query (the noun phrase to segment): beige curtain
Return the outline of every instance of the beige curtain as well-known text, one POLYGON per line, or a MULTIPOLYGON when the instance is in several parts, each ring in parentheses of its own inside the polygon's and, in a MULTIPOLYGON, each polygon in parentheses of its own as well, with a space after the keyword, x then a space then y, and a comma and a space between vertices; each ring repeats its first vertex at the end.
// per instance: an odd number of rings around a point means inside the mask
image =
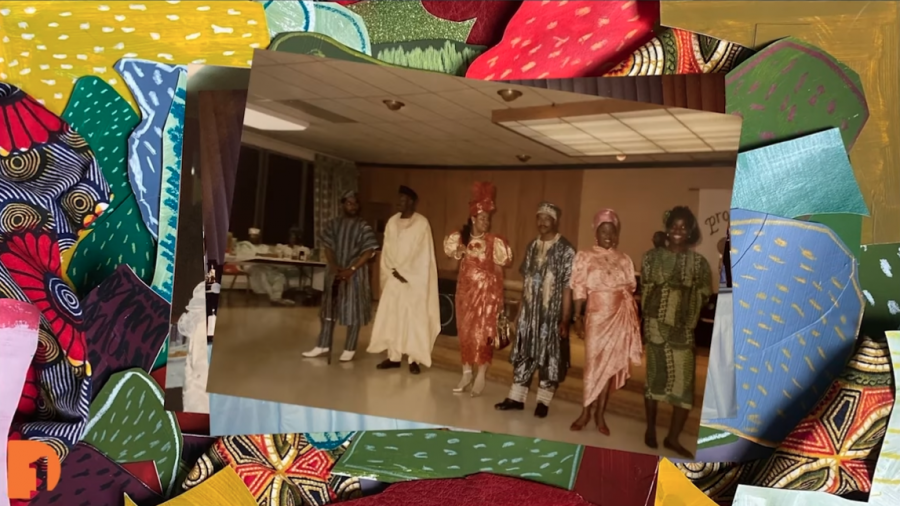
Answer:
POLYGON ((325 224, 330 220, 340 215, 340 199, 343 193, 350 190, 358 191, 358 170, 354 162, 323 155, 317 153, 314 163, 314 222, 316 238, 315 242, 316 248, 320 246, 319 236, 325 224))

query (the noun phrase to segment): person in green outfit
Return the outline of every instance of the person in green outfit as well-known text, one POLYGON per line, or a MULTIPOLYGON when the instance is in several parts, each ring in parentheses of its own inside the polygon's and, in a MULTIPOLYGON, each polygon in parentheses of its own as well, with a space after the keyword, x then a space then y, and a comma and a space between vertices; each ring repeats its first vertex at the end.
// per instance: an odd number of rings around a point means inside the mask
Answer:
POLYGON ((701 311, 712 293, 712 281, 710 265, 703 255, 691 250, 700 240, 700 229, 696 217, 688 207, 678 206, 664 214, 666 246, 653 248, 644 255, 640 274, 642 319, 647 361, 647 380, 645 390, 645 405, 647 421, 645 444, 651 448, 657 448, 656 423, 658 402, 662 401, 672 405, 674 409, 669 432, 664 441, 664 447, 686 458, 692 458, 692 454, 680 444, 679 440, 694 400, 695 366, 695 331, 701 311))

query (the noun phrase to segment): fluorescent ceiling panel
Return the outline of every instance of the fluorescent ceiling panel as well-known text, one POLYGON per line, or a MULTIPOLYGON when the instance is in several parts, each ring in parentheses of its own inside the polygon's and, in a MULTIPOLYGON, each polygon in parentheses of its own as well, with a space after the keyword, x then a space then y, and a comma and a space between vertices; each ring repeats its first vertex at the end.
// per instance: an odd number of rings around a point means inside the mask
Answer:
POLYGON ((254 104, 248 104, 245 110, 244 117, 244 125, 251 128, 264 131, 279 131, 294 132, 306 130, 310 125, 302 120, 294 119, 288 119, 279 115, 277 116, 254 104))

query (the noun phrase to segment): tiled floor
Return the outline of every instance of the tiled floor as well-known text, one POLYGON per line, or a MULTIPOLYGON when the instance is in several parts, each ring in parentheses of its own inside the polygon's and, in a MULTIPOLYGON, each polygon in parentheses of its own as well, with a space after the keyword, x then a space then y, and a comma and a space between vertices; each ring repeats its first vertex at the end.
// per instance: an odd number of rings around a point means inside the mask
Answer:
MULTIPOLYGON (((548 439, 642 453, 655 452, 643 445, 644 424, 610 414, 606 417, 612 436, 602 436, 592 424, 580 432, 571 432, 568 425, 580 415, 581 408, 578 404, 559 400, 553 402, 547 419, 533 417, 534 399, 532 394, 524 412, 499 412, 492 407, 508 393, 508 385, 489 382, 481 397, 452 393, 461 375, 441 369, 424 369, 419 376, 410 375, 407 367, 384 371, 375 367, 385 356, 366 353, 370 331, 369 326, 362 330, 356 359, 348 364, 337 362, 344 339, 344 329, 338 326, 333 361, 329 367, 325 359, 306 359, 300 354, 314 347, 319 328, 317 308, 285 308, 262 305, 256 307, 222 307, 219 311, 208 388, 210 392, 387 417, 407 419, 419 422, 548 439)), ((687 435, 682 435, 682 444, 689 448, 697 444, 687 435)), ((658 428, 660 443, 667 433, 665 428, 658 428)))

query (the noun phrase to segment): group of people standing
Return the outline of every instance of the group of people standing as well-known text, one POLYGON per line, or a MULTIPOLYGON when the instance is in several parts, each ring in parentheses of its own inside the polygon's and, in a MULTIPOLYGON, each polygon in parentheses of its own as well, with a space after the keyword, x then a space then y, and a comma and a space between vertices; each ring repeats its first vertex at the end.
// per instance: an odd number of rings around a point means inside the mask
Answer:
MULTIPOLYGON (((519 270, 524 282, 510 358, 514 368, 513 384, 506 398, 494 406, 499 410, 523 410, 535 372, 539 378, 534 416, 547 417, 550 401, 569 370, 569 334, 585 340, 583 413, 569 427, 574 431, 583 430, 592 420, 601 434, 610 435, 604 415, 610 393, 625 386, 632 365, 639 365, 646 354, 645 406, 647 421, 645 445, 657 449, 656 424, 657 406, 661 400, 675 408, 664 447, 689 458, 690 454, 678 441, 693 403, 695 374, 694 333, 701 311, 712 292, 712 272, 706 259, 692 249, 701 239, 697 219, 688 207, 675 207, 663 216, 665 231, 653 236, 653 248, 643 256, 639 284, 631 257, 617 249, 622 225, 613 209, 600 210, 591 222, 596 244, 580 252, 559 232, 560 208, 551 203, 541 203, 536 212, 537 236, 526 248, 519 270), (640 287, 640 305, 634 298, 640 287)), ((403 355, 407 355, 411 374, 431 365, 431 351, 440 329, 436 266, 433 239, 427 218, 415 212, 418 196, 411 188, 399 187, 399 212, 387 222, 381 254, 381 293, 368 353, 388 352, 378 369, 400 368, 403 355)), ((487 369, 504 336, 504 269, 513 263, 513 249, 503 237, 490 232, 497 190, 491 183, 476 182, 469 206, 469 220, 443 240, 444 253, 459 262, 456 298, 456 316, 463 375, 454 392, 480 396, 485 386, 487 369)), ((348 326, 348 340, 342 360, 352 360, 360 327, 371 320, 371 294, 367 264, 378 247, 373 229, 358 216, 359 204, 355 192, 343 196, 344 215, 327 226, 321 238, 331 270, 325 286, 336 283, 336 293, 322 307, 322 331, 318 346, 304 355, 313 358, 329 352, 335 322, 348 326)))

